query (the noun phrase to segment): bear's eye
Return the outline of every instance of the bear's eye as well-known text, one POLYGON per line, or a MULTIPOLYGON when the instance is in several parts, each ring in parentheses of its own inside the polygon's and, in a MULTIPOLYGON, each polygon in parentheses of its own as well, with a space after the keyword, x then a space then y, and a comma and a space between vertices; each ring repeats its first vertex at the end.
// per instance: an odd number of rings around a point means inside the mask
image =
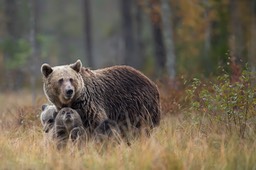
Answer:
POLYGON ((64 78, 62 78, 57 81, 59 82, 57 83, 62 84, 64 80, 62 79, 64 78))
POLYGON ((63 116, 65 113, 65 111, 62 111, 63 116))
POLYGON ((73 79, 71 78, 69 79, 72 84, 73 80, 73 79))

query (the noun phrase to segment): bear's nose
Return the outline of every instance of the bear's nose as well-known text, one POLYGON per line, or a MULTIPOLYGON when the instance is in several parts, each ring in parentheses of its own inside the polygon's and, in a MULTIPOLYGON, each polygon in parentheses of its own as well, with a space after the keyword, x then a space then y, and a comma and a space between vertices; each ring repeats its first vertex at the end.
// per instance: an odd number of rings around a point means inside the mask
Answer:
POLYGON ((71 113, 69 112, 66 113, 66 118, 71 118, 71 113))
POLYGON ((72 89, 68 89, 67 91, 66 89, 66 93, 69 97, 70 96, 73 94, 73 90, 72 89))

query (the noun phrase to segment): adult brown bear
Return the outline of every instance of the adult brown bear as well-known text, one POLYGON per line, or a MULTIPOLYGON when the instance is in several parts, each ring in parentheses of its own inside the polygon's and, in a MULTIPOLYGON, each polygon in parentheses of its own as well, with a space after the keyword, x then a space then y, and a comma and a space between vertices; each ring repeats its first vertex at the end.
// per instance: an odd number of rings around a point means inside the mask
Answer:
POLYGON ((82 62, 79 60, 72 64, 52 67, 48 64, 43 64, 41 67, 41 71, 43 75, 44 89, 45 94, 50 102, 52 102, 57 108, 59 110, 64 107, 70 107, 76 110, 80 114, 84 126, 89 133, 89 134, 93 134, 95 130, 102 132, 106 132, 116 124, 120 128, 122 136, 128 136, 129 132, 136 132, 146 128, 147 130, 159 125, 161 112, 160 111, 159 91, 156 85, 144 75, 140 72, 129 66, 115 66, 96 70, 92 70, 82 67, 82 62))

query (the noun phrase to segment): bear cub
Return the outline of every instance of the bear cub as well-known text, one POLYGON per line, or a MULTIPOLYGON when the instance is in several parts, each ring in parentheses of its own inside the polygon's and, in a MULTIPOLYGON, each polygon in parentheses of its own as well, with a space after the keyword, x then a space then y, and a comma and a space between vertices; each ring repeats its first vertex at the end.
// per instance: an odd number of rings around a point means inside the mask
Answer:
POLYGON ((45 104, 43 105, 42 106, 42 111, 40 115, 40 119, 43 127, 43 131, 46 133, 47 133, 53 128, 54 124, 55 118, 58 112, 57 113, 57 108, 53 105, 49 105, 45 104))
POLYGON ((70 139, 72 143, 78 143, 80 144, 86 141, 86 133, 83 127, 82 121, 80 116, 76 111, 68 107, 62 108, 58 113, 56 107, 53 105, 43 105, 42 108, 42 112, 40 117, 44 132, 48 134, 48 140, 51 140, 57 143, 57 148, 59 149, 64 148, 67 144, 70 139))

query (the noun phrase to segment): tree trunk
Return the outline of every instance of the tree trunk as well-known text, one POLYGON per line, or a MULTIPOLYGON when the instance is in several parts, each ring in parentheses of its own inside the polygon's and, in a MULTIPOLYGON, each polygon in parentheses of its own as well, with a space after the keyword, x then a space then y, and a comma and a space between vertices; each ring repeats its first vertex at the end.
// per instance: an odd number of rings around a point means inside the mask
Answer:
POLYGON ((86 50, 86 61, 87 61, 89 66, 93 68, 95 67, 94 61, 93 59, 93 55, 92 38, 92 33, 91 26, 92 28, 91 13, 91 4, 90 0, 84 0, 83 8, 84 14, 84 30, 86 50))
POLYGON ((36 86, 37 68, 37 64, 38 58, 36 48, 37 47, 36 42, 35 36, 36 32, 36 17, 35 19, 36 13, 36 4, 35 0, 29 0, 30 18, 30 33, 29 37, 31 48, 31 59, 30 70, 31 75, 30 80, 32 92, 32 103, 35 104, 36 96, 36 86))
POLYGON ((238 0, 231 0, 230 3, 231 20, 231 24, 230 26, 231 32, 229 40, 230 52, 231 59, 236 62, 239 62, 242 56, 242 43, 241 45, 242 40, 241 33, 242 33, 241 28, 241 24, 239 19, 238 0))
POLYGON ((60 14, 62 15, 58 17, 57 26, 57 34, 59 45, 58 43, 59 47, 58 58, 57 56, 58 63, 65 64, 73 62, 73 61, 71 58, 71 52, 69 44, 70 38, 69 32, 66 30, 66 26, 67 22, 66 22, 68 15, 69 14, 65 11, 70 7, 68 6, 69 0, 63 0, 61 1, 56 1, 56 4, 59 6, 57 10, 60 14))
POLYGON ((135 14, 136 28, 135 32, 136 36, 135 40, 136 42, 136 55, 135 53, 137 60, 137 66, 140 70, 144 66, 145 56, 144 46, 143 37, 143 15, 142 10, 143 12, 142 6, 139 2, 138 0, 136 3, 136 12, 135 14))
POLYGON ((122 23, 122 27, 124 46, 124 63, 133 67, 138 68, 137 61, 137 59, 135 55, 135 46, 134 31, 132 14, 133 0, 121 0, 121 9, 122 23))
POLYGON ((209 2, 208 0, 204 0, 205 6, 204 18, 206 23, 204 37, 204 46, 202 60, 203 60, 202 64, 207 75, 212 71, 212 66, 210 60, 211 60, 210 56, 211 42, 211 23, 209 15, 209 2))
POLYGON ((17 17, 18 10, 17 9, 17 1, 15 0, 5 0, 5 9, 6 25, 6 29, 7 33, 10 38, 15 39, 19 38, 19 35, 20 31, 16 21, 17 17))
POLYGON ((156 61, 156 72, 158 77, 162 76, 164 74, 165 70, 166 53, 164 44, 163 39, 162 30, 161 26, 162 24, 160 12, 160 4, 159 0, 150 0, 151 9, 150 13, 150 17, 152 26, 152 30, 154 45, 156 61))
POLYGON ((255 51, 256 43, 256 16, 255 18, 256 12, 256 0, 253 0, 251 3, 252 18, 251 21, 251 34, 250 39, 251 37, 249 48, 249 55, 248 57, 251 69, 252 72, 256 72, 256 49, 255 51))
MULTIPOLYGON (((16 22, 18 15, 17 1, 15 0, 5 0, 4 5, 5 3, 5 15, 6 35, 5 39, 8 41, 9 45, 14 46, 14 44, 20 37, 20 29, 16 22)), ((6 84, 3 84, 4 88, 4 89, 8 89, 15 90, 16 88, 16 79, 15 75, 11 80, 9 77, 15 70, 11 70, 9 69, 7 64, 5 64, 4 67, 4 80, 6 81, 2 81, 6 84)), ((3 62, 6 63, 10 63, 10 62, 12 59, 11 51, 7 50, 5 50, 4 53, 3 62)))
POLYGON ((171 13, 171 9, 170 5, 169 0, 162 0, 161 4, 162 8, 161 7, 162 11, 163 29, 164 39, 166 50, 166 63, 165 68, 166 66, 168 76, 170 80, 174 80, 176 76, 176 66, 175 68, 176 62, 176 58, 174 45, 173 32, 173 27, 171 13))

